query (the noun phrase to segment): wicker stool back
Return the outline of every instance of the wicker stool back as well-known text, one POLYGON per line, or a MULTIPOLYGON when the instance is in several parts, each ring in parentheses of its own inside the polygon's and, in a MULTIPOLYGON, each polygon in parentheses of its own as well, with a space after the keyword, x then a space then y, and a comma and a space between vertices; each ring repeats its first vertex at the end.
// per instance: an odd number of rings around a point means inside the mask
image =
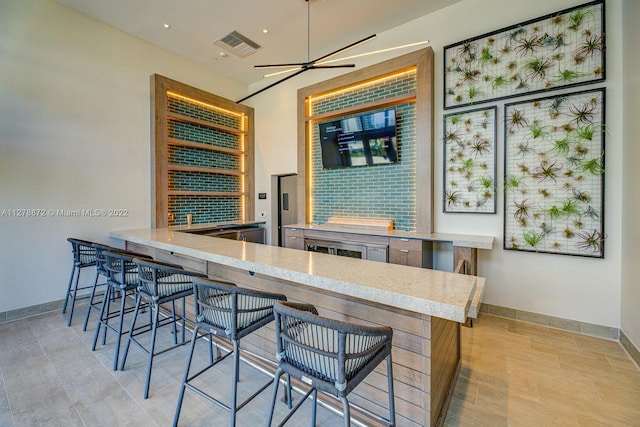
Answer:
POLYGON ((78 292, 85 289, 93 288, 98 278, 97 273, 94 281, 94 285, 90 286, 83 286, 79 284, 81 271, 86 268, 96 266, 95 250, 92 246, 94 242, 73 238, 68 238, 67 241, 71 244, 73 261, 71 273, 63 306, 62 313, 65 314, 69 305, 68 326, 71 325, 75 307, 76 300, 78 296, 78 292))
POLYGON ((271 426, 279 381, 282 374, 292 375, 311 387, 304 397, 289 413, 279 425, 284 424, 310 395, 313 395, 312 425, 315 425, 318 390, 328 393, 339 398, 343 407, 343 421, 345 426, 350 426, 350 406, 347 398, 348 394, 370 374, 383 360, 387 360, 387 370, 389 405, 388 419, 378 416, 379 420, 390 425, 395 425, 395 415, 391 351, 393 330, 389 327, 367 326, 344 322, 321 317, 313 305, 280 301, 274 308, 276 330, 278 369, 275 375, 270 413, 266 425, 271 426))

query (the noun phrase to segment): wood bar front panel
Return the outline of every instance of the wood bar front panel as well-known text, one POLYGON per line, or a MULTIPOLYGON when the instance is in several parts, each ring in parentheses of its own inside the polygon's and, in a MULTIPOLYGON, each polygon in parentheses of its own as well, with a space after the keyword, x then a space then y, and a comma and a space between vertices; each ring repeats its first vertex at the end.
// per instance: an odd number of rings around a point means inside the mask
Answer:
MULTIPOLYGON (((127 249, 150 255, 159 260, 180 264, 189 269, 205 273, 210 277, 234 282, 239 286, 285 294, 289 300, 311 303, 316 306, 321 315, 340 320, 358 323, 384 325, 392 327, 394 331, 392 355, 397 426, 435 426, 444 419, 449 396, 453 389, 460 361, 460 339, 458 323, 338 294, 226 266, 135 244, 127 243, 127 249)), ((386 366, 383 362, 378 368, 361 383, 349 396, 349 402, 378 414, 386 415, 388 406, 386 366)), ((272 323, 243 339, 241 343, 242 349, 273 362, 275 368, 275 329, 272 323)), ((353 409, 352 415, 359 418, 368 425, 378 425, 374 420, 353 409)), ((193 320, 194 315, 193 300, 187 302, 186 317, 193 320)), ((332 405, 341 408, 339 400, 327 397, 332 405)))

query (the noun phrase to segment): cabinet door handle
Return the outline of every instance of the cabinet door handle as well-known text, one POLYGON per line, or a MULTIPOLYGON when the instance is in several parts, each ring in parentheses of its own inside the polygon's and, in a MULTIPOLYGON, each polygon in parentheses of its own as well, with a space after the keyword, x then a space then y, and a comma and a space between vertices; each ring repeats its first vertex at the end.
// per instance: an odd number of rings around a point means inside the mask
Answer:
POLYGON ((407 242, 410 240, 407 238, 400 238, 400 241, 407 242))
POLYGON ((295 236, 290 236, 289 238, 293 240, 296 240, 298 238, 295 236))
POLYGON ((400 249, 400 252, 407 253, 410 251, 407 249, 400 249))

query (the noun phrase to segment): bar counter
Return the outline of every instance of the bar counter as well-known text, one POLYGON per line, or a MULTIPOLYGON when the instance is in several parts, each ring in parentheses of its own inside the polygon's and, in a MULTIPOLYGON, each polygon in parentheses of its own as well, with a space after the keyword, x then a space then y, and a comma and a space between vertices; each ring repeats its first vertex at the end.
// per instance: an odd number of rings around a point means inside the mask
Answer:
MULTIPOLYGON (((126 242, 127 249, 148 254, 158 259, 180 263, 186 268, 204 272, 209 276, 232 281, 242 286, 282 293, 290 299, 314 304, 322 315, 342 320, 388 325, 394 329, 394 377, 398 426, 442 425, 460 365, 460 324, 466 322, 472 300, 484 279, 472 276, 343 257, 185 233, 165 228, 116 231, 110 233, 111 237, 126 242)), ((380 367, 350 395, 350 402, 368 410, 384 414, 386 373, 380 367)), ((275 333, 271 325, 243 344, 243 348, 260 356, 274 360, 275 348, 275 333)), ((362 414, 366 423, 372 422, 362 414)))

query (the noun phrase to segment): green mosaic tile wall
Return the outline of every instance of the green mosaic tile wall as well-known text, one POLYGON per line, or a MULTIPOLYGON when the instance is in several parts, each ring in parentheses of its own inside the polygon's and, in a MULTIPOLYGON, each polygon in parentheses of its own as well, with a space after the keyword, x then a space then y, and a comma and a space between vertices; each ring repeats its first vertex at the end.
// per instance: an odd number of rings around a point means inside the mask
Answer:
POLYGON ((358 86, 353 89, 326 96, 313 101, 313 108, 312 115, 316 115, 342 109, 356 105, 411 93, 416 87, 416 76, 415 72, 407 72, 379 82, 373 82, 368 85, 358 86))
MULTIPOLYGON (((313 223, 325 223, 330 216, 358 218, 393 219, 395 228, 401 230, 415 230, 416 166, 416 116, 414 103, 396 105, 397 140, 399 157, 399 162, 394 164, 334 169, 323 169, 322 165, 318 127, 316 123, 313 129, 312 140, 313 219, 313 223)), ((342 92, 340 96, 323 99, 314 106, 314 114, 318 114, 396 96, 400 93, 408 93, 415 90, 415 74, 411 73, 370 87, 366 86, 352 92, 342 92)))
POLYGON ((240 139, 237 135, 200 125, 169 120, 168 127, 168 136, 179 139, 188 141, 201 143, 221 147, 241 150, 240 139))
POLYGON ((174 220, 168 225, 186 225, 186 214, 193 214, 193 223, 212 223, 238 221, 242 219, 241 215, 242 209, 242 202, 241 197, 206 197, 194 198, 190 196, 174 196, 169 199, 169 212, 174 213, 174 220))
POLYGON ((241 164, 241 156, 230 154, 179 146, 172 146, 169 148, 168 159, 171 164, 195 166, 212 167, 224 169, 229 169, 240 170, 241 164))
MULTIPOLYGON (((193 214, 193 223, 203 223, 236 221, 242 219, 242 196, 235 197, 189 196, 169 196, 168 211, 174 214, 174 220, 169 222, 169 225, 177 225, 186 224, 186 214, 193 214)), ((171 171, 169 175, 169 190, 196 191, 243 192, 241 177, 235 176, 193 172, 171 171)), ((177 139, 239 150, 241 149, 241 138, 236 134, 196 124, 186 123, 170 119, 168 123, 168 136, 177 139)), ((175 165, 241 170, 242 156, 187 147, 170 146, 168 156, 169 163, 175 165)), ((177 98, 169 97, 168 104, 169 112, 203 120, 240 130, 242 123, 240 117, 200 104, 177 98)))
POLYGON ((230 175, 193 172, 173 171, 169 171, 169 190, 200 191, 238 192, 242 191, 241 181, 240 177, 230 175))
POLYGON ((215 108, 208 108, 204 105, 199 103, 191 102, 188 100, 180 98, 176 98, 169 96, 168 99, 168 112, 179 114, 186 116, 203 120, 213 123, 230 127, 236 129, 241 129, 241 117, 236 115, 226 114, 222 111, 215 108))

